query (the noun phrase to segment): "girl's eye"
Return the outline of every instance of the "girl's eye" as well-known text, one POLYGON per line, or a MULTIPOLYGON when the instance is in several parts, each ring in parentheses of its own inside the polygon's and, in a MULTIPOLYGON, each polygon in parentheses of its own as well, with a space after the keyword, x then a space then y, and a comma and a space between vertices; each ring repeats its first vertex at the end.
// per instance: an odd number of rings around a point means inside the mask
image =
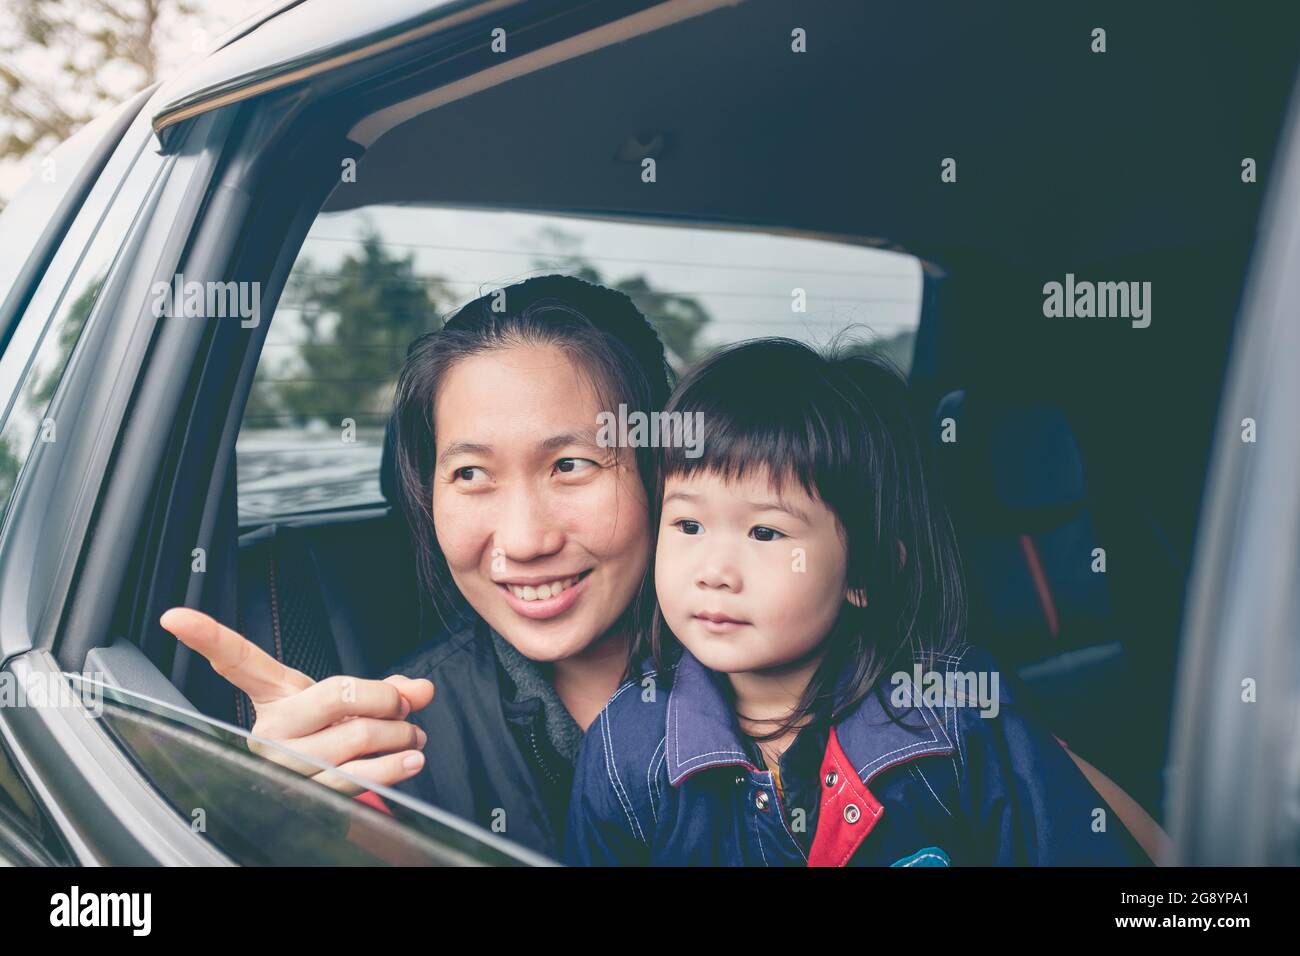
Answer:
POLYGON ((764 526, 757 526, 751 529, 751 534, 756 540, 763 541, 772 541, 786 536, 783 533, 772 528, 764 526))
POLYGON ((692 535, 696 535, 702 530, 698 522, 688 519, 680 519, 671 523, 685 534, 692 535))
POLYGON ((453 473, 453 481, 462 481, 470 483, 480 483, 474 481, 473 472, 483 472, 484 470, 477 466, 464 466, 456 469, 453 473))
POLYGON ((555 466, 561 473, 570 474, 580 474, 588 472, 592 468, 599 467, 596 462, 587 459, 572 457, 574 458, 563 458, 558 460, 555 466))

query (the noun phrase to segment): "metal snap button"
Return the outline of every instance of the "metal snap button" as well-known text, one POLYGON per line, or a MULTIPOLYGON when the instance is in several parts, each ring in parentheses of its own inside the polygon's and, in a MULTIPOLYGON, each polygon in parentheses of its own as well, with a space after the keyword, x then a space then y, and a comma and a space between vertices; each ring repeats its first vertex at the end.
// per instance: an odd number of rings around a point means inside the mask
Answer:
POLYGON ((838 781, 838 774, 834 771, 829 771, 825 776, 825 785, 828 787, 834 787, 838 781))
POLYGON ((768 793, 764 790, 760 790, 755 793, 754 803, 757 809, 761 811, 768 810, 770 798, 768 793))
POLYGON ((843 816, 844 820, 850 824, 856 823, 861 816, 861 812, 858 806, 854 804, 849 804, 844 807, 843 816))
POLYGON ((737 786, 742 785, 745 781, 745 776, 741 775, 737 775, 734 781, 737 786))

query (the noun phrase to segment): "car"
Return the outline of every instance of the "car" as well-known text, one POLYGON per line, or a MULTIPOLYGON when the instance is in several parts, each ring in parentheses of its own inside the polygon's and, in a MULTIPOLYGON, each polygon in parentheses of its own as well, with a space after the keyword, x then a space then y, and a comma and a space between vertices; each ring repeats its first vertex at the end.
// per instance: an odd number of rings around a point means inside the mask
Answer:
POLYGON ((385 427, 393 380, 408 344, 453 305, 535 271, 567 271, 626 290, 656 325, 679 371, 717 344, 769 333, 823 342, 848 325, 909 373, 917 419, 932 438, 972 589, 971 633, 1012 669, 1030 704, 1073 753, 1105 772, 1170 832, 1177 863, 1295 863, 1295 631, 1300 518, 1299 327, 1300 143, 1294 31, 1270 30, 1215 5, 1154 4, 1108 16, 1100 51, 1092 18, 1022 4, 897 6, 765 0, 372 0, 277 2, 164 83, 143 91, 74 135, 0 217, 0 860, 28 864, 544 864, 551 862, 392 788, 375 788, 389 812, 359 803, 251 751, 251 703, 157 625, 162 610, 182 603, 213 615, 310 677, 373 676, 440 635, 440 622, 417 591, 385 427), (1104 283, 1105 319, 1084 303, 1104 283))

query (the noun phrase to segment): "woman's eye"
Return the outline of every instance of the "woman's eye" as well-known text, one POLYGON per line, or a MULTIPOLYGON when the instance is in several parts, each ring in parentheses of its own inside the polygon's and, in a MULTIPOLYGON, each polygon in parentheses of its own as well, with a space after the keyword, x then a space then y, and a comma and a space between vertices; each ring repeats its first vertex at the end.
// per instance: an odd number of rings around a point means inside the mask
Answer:
POLYGON ((684 533, 690 535, 694 535, 699 534, 702 529, 698 522, 688 519, 680 519, 671 523, 684 533))
POLYGON ((763 541, 772 541, 786 536, 783 533, 772 528, 764 526, 757 526, 751 529, 751 534, 756 540, 763 541))
POLYGON ((481 483, 474 481, 473 472, 483 472, 484 470, 477 466, 465 466, 456 469, 453 473, 453 481, 463 481, 469 483, 481 483))
POLYGON ((580 474, 588 472, 590 469, 598 467, 597 463, 590 459, 576 458, 563 458, 558 460, 555 466, 561 473, 570 474, 580 474))

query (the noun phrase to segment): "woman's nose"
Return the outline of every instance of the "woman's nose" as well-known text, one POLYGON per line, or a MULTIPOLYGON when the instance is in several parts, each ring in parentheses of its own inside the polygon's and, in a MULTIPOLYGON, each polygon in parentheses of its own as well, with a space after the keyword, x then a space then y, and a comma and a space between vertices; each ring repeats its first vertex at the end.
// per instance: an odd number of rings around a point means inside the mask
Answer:
POLYGON ((508 561, 524 562, 558 552, 563 546, 564 534, 554 521, 553 513, 544 496, 525 486, 510 490, 502 502, 502 509, 498 511, 493 539, 494 548, 499 550, 508 561))

